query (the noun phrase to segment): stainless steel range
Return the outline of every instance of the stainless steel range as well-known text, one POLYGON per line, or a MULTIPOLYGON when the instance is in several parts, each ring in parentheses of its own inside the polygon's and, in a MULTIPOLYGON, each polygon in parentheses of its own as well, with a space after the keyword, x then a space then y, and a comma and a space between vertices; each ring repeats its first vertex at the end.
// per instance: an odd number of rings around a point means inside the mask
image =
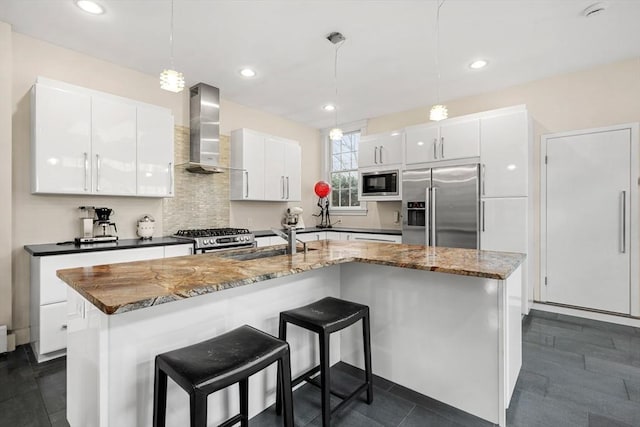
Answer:
POLYGON ((247 229, 231 228, 215 228, 211 229, 192 229, 180 230, 173 236, 182 239, 194 241, 194 249, 196 253, 200 252, 215 251, 227 249, 234 249, 248 247, 254 247, 256 244, 254 234, 247 229))

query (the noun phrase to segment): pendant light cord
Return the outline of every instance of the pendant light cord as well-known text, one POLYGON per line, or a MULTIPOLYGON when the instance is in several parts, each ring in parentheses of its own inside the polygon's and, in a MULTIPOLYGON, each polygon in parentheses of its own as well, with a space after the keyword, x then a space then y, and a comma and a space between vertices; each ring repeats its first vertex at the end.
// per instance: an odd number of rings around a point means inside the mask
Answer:
POLYGON ((337 75, 338 63, 338 50, 343 45, 343 41, 336 44, 335 48, 334 67, 334 72, 335 94, 335 128, 339 127, 338 126, 338 79, 337 75))
POLYGON ((436 96, 437 104, 440 104, 440 80, 441 76, 440 71, 439 55, 440 47, 440 9, 446 0, 438 1, 437 5, 436 20, 436 51, 435 60, 437 79, 436 92, 436 96))
POLYGON ((174 0, 171 0, 171 12, 170 33, 170 57, 171 69, 175 69, 174 64, 174 49, 173 45, 174 23, 174 0))

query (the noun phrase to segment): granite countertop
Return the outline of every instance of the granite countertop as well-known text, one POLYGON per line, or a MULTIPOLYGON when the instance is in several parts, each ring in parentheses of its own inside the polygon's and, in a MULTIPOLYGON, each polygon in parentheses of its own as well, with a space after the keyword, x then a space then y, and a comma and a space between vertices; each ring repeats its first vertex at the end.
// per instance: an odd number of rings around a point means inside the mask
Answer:
POLYGON ((171 237, 154 237, 151 239, 121 239, 114 242, 105 242, 89 244, 75 245, 73 241, 69 242, 29 245, 25 245, 24 248, 30 255, 37 256, 61 255, 79 253, 101 251, 140 248, 144 247, 165 246, 184 244, 193 244, 188 240, 171 237))
POLYGON ((348 262, 359 262, 438 272, 504 280, 526 259, 524 254, 398 244, 325 240, 308 243, 309 252, 293 255, 283 255, 251 260, 240 261, 225 257, 235 254, 270 251, 275 247, 200 254, 188 256, 89 267, 58 270, 57 275, 85 298, 106 314, 117 314, 235 287, 348 262))
MULTIPOLYGON (((356 233, 377 234, 398 235, 402 235, 402 229, 381 229, 359 228, 337 227, 328 228, 308 227, 303 229, 297 229, 295 233, 300 234, 318 232, 347 232, 356 233)), ((271 230, 257 230, 253 232, 256 237, 276 236, 271 230)))

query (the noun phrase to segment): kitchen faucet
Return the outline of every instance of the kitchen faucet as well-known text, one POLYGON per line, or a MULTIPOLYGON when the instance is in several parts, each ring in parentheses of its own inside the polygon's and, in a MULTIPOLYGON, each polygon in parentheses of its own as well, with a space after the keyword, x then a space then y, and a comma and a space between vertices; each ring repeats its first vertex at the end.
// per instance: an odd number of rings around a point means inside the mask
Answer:
POLYGON ((292 255, 297 253, 297 242, 302 243, 304 253, 307 253, 307 246, 306 242, 296 238, 296 231, 295 227, 289 227, 285 228, 286 232, 278 229, 271 229, 272 232, 284 239, 287 240, 288 248, 288 253, 292 255))

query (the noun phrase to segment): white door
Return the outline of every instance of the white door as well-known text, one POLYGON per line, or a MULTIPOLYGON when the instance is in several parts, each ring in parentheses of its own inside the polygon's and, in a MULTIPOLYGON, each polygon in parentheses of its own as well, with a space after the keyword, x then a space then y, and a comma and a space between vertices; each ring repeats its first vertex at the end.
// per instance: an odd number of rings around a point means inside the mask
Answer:
POLYGON ((437 158, 446 160, 462 158, 476 157, 480 156, 480 128, 479 119, 475 119, 467 121, 443 124, 440 128, 440 144, 437 150, 437 158))
POLYGON ((284 163, 285 159, 285 145, 282 141, 268 136, 265 141, 264 156, 265 171, 264 176, 265 200, 282 201, 286 199, 286 175, 284 163))
POLYGON ((34 141, 33 148, 34 169, 32 173, 32 191, 36 193, 52 193, 85 194, 91 192, 91 173, 90 168, 91 146, 91 101, 88 95, 49 87, 39 84, 35 88, 35 96, 32 104, 34 141))
POLYGON ((173 152, 173 130, 174 126, 173 117, 169 112, 161 109, 137 107, 137 196, 148 196, 165 197, 173 195, 173 172, 174 165, 173 152))
POLYGON ((92 97, 92 141, 93 163, 93 189, 96 194, 115 195, 136 195, 136 106, 97 97, 92 97))
POLYGON ((413 164, 429 162, 436 160, 438 144, 438 125, 423 125, 421 126, 416 126, 405 129, 406 149, 406 164, 413 164))
POLYGON ((285 143, 285 154, 286 180, 286 199, 289 201, 301 201, 301 146, 295 143, 285 143))
POLYGON ((630 207, 631 135, 629 129, 546 139, 547 162, 546 169, 546 249, 547 301, 613 312, 630 314, 630 207))

